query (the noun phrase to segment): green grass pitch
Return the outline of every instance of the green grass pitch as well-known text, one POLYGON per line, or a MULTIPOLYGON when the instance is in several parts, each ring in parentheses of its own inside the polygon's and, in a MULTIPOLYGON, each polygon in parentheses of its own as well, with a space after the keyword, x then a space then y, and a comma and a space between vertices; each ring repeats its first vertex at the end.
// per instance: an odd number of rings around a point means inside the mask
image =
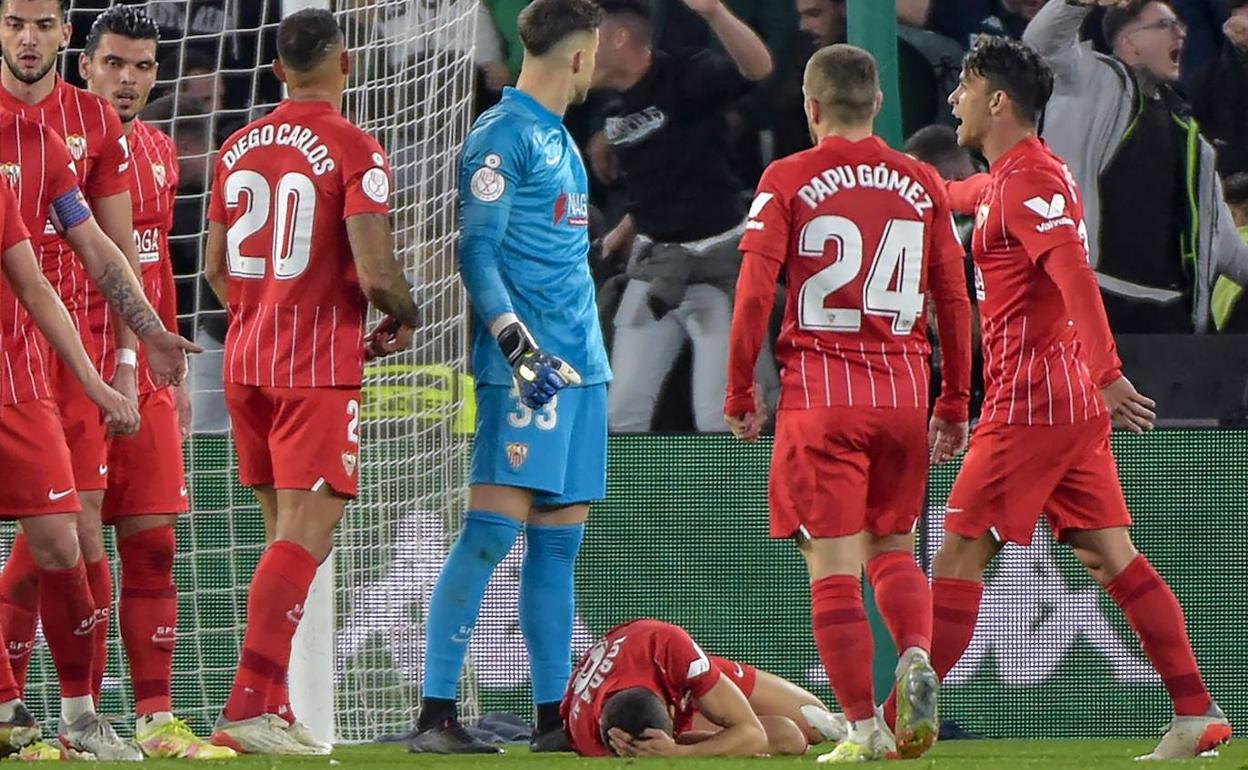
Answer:
MULTIPOLYGON (((921 760, 879 765, 884 770, 888 768, 924 770, 1137 770, 1143 767, 1178 768, 1185 770, 1248 770, 1248 744, 1240 742, 1223 747, 1221 758, 1141 766, 1132 757, 1148 752, 1156 743, 1148 740, 980 740, 943 742, 921 760)), ((747 768, 816 767, 814 750, 801 758, 739 759, 621 760, 580 758, 567 754, 530 755, 524 747, 508 748, 506 754, 494 757, 469 756, 447 757, 408 754, 400 746, 346 746, 337 748, 332 757, 298 758, 247 757, 231 762, 210 764, 216 767, 243 770, 301 770, 315 768, 327 770, 417 770, 430 769, 517 770, 570 770, 638 763, 646 770, 677 767, 681 770, 743 770, 747 768)), ((149 760, 140 766, 152 770, 185 770, 200 763, 149 760)), ((137 767, 128 763, 110 763, 118 766, 137 767)))

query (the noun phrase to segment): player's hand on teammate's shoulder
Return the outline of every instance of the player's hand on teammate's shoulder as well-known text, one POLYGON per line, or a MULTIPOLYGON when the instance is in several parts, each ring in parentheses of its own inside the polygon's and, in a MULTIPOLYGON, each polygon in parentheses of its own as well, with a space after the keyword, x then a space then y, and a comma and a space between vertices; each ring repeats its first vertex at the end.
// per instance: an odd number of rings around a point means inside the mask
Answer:
POLYGON ((414 334, 414 329, 403 325, 396 319, 392 317, 386 317, 370 332, 365 341, 365 360, 370 361, 384 357, 399 351, 407 349, 410 345, 414 334))
POLYGON ((969 430, 968 421, 953 422, 933 415, 929 427, 929 439, 930 461, 933 465, 939 465, 955 457, 964 450, 968 442, 969 430))
POLYGON ((140 424, 140 415, 137 403, 105 382, 101 378, 97 378, 96 382, 86 388, 86 395, 100 408, 109 431, 112 435, 129 436, 137 434, 140 424))
POLYGON ((144 340, 148 363, 159 385, 178 385, 185 379, 188 369, 186 353, 203 353, 203 348, 175 333, 166 329, 162 329, 144 340))
POLYGON ((1123 376, 1101 389, 1101 394, 1110 413, 1114 427, 1125 429, 1138 434, 1153 429, 1156 417, 1155 408, 1156 404, 1154 400, 1139 393, 1127 377, 1123 376))

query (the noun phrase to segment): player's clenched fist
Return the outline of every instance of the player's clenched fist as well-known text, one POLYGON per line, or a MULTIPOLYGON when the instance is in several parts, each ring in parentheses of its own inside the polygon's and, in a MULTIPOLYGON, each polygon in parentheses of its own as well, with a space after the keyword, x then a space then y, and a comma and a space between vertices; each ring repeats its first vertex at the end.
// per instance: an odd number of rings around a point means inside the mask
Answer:
POLYGON ((86 389, 88 397, 100 408, 110 432, 115 435, 128 436, 137 433, 140 423, 140 415, 136 403, 100 379, 86 389))
POLYGON ((404 326, 396 319, 392 317, 385 317, 365 339, 365 360, 370 361, 387 356, 410 347, 414 331, 411 327, 404 326))

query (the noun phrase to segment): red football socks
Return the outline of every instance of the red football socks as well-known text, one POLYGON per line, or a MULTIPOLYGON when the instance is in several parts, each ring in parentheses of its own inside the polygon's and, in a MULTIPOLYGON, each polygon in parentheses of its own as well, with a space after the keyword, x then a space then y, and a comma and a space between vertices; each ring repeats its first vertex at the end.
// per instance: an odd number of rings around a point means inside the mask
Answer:
POLYGON ((93 635, 92 673, 92 694, 98 708, 103 678, 106 670, 108 654, 107 646, 112 600, 112 580, 109 559, 106 555, 97 561, 84 563, 89 587, 95 607, 95 623, 93 635))
POLYGON ((224 713, 227 720, 238 721, 262 715, 269 705, 269 693, 274 683, 284 676, 289 663, 292 639, 303 612, 303 606, 318 565, 314 557, 304 548, 293 542, 280 540, 271 544, 260 560, 251 584, 248 603, 247 625, 239 667, 224 713))
POLYGON ((1173 702, 1176 716, 1201 716, 1207 712, 1212 701, 1202 679, 1186 632, 1183 612, 1173 592, 1143 555, 1139 555, 1105 587, 1111 598, 1123 611, 1129 623, 1139 637, 1146 655, 1160 676, 1173 702))
POLYGON ((24 535, 19 531, 13 543, 8 561, 0 575, 0 627, 7 642, 7 658, 19 691, 24 690, 37 629, 40 590, 39 583, 39 571, 24 535))
MULTIPOLYGON (((974 633, 983 591, 983 582, 951 578, 935 578, 932 582, 932 630, 931 663, 941 681, 956 664, 969 645, 974 633)), ((894 687, 883 707, 885 721, 891 729, 896 727, 896 691, 894 687)))
POLYGON ((119 624, 132 677, 137 715, 142 716, 171 711, 171 689, 172 661, 176 637, 178 599, 173 577, 173 567, 176 545, 174 529, 166 526, 142 530, 119 542, 118 547, 121 563, 121 591, 119 611, 119 624))
POLYGON ((811 584, 812 624, 817 647, 838 701, 847 719, 853 722, 872 718, 874 714, 872 671, 873 639, 864 608, 860 577, 834 574, 817 580, 811 584))
POLYGON ((85 564, 80 560, 74 568, 62 570, 40 570, 39 596, 45 636, 57 671, 62 699, 92 695, 92 682, 94 642, 95 606, 88 583, 85 564))
POLYGON ((876 604, 900 654, 913 646, 930 652, 932 632, 932 598, 927 579, 910 553, 897 551, 881 554, 872 559, 867 566, 868 577, 874 591, 876 604))

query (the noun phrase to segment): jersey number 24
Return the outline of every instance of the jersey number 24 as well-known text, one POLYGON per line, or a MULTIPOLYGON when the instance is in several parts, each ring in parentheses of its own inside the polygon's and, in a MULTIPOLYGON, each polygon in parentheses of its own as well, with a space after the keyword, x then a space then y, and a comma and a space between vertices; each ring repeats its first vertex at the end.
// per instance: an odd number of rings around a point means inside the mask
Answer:
POLYGON ((802 257, 824 259, 830 242, 835 242, 838 257, 835 262, 812 275, 801 287, 799 295, 799 327, 811 331, 856 332, 861 330, 863 313, 891 318, 894 335, 909 335, 923 311, 925 297, 920 290, 925 239, 923 221, 892 219, 886 223, 875 254, 868 267, 869 273, 864 285, 861 303, 858 307, 827 307, 827 299, 854 281, 863 269, 863 234, 857 224, 848 218, 832 215, 820 215, 804 225, 799 237, 799 253, 802 257))

